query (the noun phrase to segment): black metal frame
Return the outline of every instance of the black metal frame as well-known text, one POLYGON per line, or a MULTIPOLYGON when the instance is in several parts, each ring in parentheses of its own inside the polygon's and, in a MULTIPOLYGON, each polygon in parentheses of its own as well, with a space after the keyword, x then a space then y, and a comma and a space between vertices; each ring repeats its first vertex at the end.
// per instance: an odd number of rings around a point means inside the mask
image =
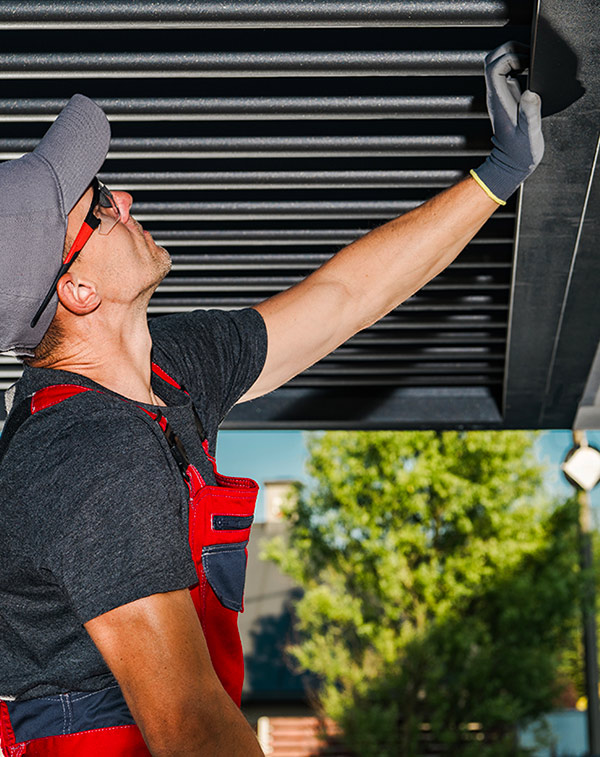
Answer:
POLYGON ((600 98, 600 74, 597 67, 599 11, 593 0, 540 0, 534 27, 534 43, 531 87, 542 95, 546 117, 543 122, 546 149, 543 163, 523 187, 519 212, 503 408, 505 427, 567 428, 572 425, 600 337, 600 319, 598 315, 598 287, 600 280, 600 258, 597 247, 600 236, 599 182, 597 164, 600 98))

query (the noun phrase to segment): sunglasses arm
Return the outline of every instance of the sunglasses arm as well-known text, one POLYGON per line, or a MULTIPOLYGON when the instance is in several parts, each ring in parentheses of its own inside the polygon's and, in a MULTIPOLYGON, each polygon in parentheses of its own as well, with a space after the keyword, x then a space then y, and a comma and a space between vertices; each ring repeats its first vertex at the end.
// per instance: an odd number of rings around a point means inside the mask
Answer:
MULTIPOLYGON (((88 219, 86 219, 53 281, 41 305, 30 323, 30 327, 34 328, 55 293, 56 287, 61 277, 65 274, 84 246, 99 223, 99 220, 96 225, 90 224, 88 219)), ((98 220, 94 218, 94 221, 98 220)))

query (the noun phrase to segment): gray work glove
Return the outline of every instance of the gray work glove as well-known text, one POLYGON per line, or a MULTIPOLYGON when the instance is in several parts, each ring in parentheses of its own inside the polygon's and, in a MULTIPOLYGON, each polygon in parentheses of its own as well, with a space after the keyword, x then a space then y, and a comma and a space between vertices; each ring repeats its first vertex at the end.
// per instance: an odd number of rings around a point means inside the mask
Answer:
POLYGON ((539 95, 528 90, 522 93, 515 76, 524 71, 528 63, 528 48, 516 42, 508 42, 488 54, 485 59, 485 74, 487 90, 487 105, 494 133, 492 140, 494 147, 485 162, 470 174, 495 201, 502 205, 519 186, 535 169, 541 160, 544 152, 544 142, 541 127, 541 100, 539 95))

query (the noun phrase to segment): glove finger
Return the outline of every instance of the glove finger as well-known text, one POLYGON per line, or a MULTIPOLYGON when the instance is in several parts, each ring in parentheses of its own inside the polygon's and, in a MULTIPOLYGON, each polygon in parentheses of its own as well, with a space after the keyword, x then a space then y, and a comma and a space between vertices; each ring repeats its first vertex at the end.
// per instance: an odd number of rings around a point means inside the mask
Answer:
POLYGON ((537 93, 526 90, 523 94, 519 105, 518 116, 518 128, 528 138, 535 166, 541 160, 544 150, 544 143, 541 125, 541 99, 537 93))
POLYGON ((516 127, 518 116, 518 106, 521 95, 518 83, 514 77, 508 78, 508 74, 520 69, 520 62, 518 57, 511 53, 503 55, 486 68, 485 79, 486 77, 488 110, 494 126, 502 117, 502 110, 508 117, 512 125, 516 127))
POLYGON ((516 41, 509 41, 504 43, 489 53, 484 60, 486 67, 505 54, 510 53, 528 58, 530 54, 530 48, 528 46, 516 41))
POLYGON ((530 57, 510 52, 503 55, 495 59, 490 63, 486 64, 485 69, 486 78, 492 76, 506 76, 510 74, 522 74, 528 67, 530 57))
POLYGON ((541 131, 541 99, 539 95, 530 90, 526 90, 521 97, 519 105, 519 126, 523 128, 539 128, 541 131))
POLYGON ((506 80, 506 83, 508 90, 513 98, 517 107, 520 102, 522 94, 520 86, 517 80, 509 76, 506 80))

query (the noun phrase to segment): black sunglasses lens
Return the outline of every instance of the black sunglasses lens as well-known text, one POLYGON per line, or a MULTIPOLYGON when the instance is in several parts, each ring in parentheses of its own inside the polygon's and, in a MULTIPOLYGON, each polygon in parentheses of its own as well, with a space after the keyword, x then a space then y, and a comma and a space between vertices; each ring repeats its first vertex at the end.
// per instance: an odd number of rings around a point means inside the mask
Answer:
POLYGON ((107 188, 100 184, 99 203, 103 208, 114 208, 116 204, 110 192, 107 188))

